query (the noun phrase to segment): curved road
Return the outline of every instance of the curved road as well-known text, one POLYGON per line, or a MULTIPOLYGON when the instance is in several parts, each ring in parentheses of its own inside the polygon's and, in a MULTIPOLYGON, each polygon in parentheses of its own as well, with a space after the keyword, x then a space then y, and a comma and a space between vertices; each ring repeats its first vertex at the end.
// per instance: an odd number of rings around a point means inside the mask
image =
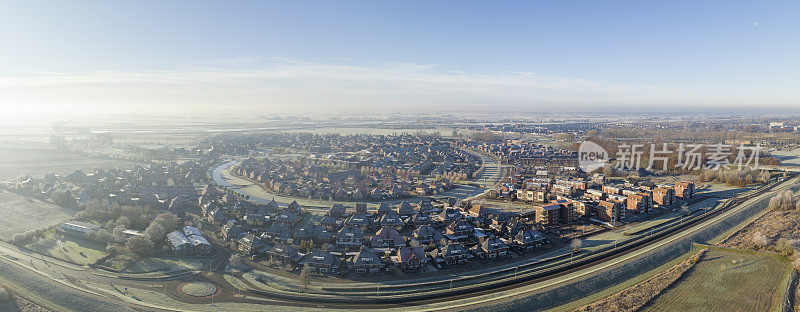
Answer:
MULTIPOLYGON (((504 167, 493 158, 479 153, 469 152, 481 158, 483 163, 482 171, 472 182, 483 187, 479 187, 468 185, 462 185, 453 189, 437 195, 431 198, 453 197, 461 200, 475 197, 484 194, 487 190, 501 181, 502 177, 502 170, 504 167)), ((228 188, 242 195, 250 195, 250 200, 259 203, 268 203, 273 195, 280 206, 284 206, 288 205, 287 199, 293 199, 292 197, 275 195, 264 191, 264 197, 255 197, 240 190, 237 185, 232 184, 222 177, 222 172, 229 167, 240 163, 236 160, 232 160, 221 164, 214 168, 211 172, 214 183, 228 188)), ((403 201, 409 201, 414 199, 395 199, 397 200, 375 201, 370 201, 367 203, 378 204, 385 202, 392 204, 398 204, 403 201)), ((330 202, 322 200, 312 200, 319 203, 319 207, 329 206, 330 202)), ((353 205, 357 202, 342 202, 341 203, 353 205)), ((302 198, 296 198, 299 200, 308 201, 308 199, 302 198)))

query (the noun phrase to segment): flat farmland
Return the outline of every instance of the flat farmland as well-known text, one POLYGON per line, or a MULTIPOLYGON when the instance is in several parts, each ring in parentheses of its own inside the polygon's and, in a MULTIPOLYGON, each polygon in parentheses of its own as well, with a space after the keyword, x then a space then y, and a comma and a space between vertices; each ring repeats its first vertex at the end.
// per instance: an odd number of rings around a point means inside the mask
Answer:
POLYGON ((125 168, 131 168, 135 164, 129 161, 90 157, 78 154, 54 151, 38 150, 0 149, 0 179, 10 179, 25 175, 36 176, 42 176, 51 172, 62 175, 67 175, 79 169, 89 172, 93 167, 108 168, 112 168, 116 167, 125 168))
POLYGON ((776 298, 781 298, 783 291, 783 282, 790 273, 791 269, 786 261, 776 256, 728 250, 712 249, 707 252, 700 262, 680 279, 644 307, 641 311, 769 311, 777 308, 772 304, 778 304, 776 298))
POLYGON ((58 223, 70 219, 74 213, 74 211, 49 203, 14 194, 4 190, 0 190, 0 217, 0 239, 8 239, 14 234, 58 223))

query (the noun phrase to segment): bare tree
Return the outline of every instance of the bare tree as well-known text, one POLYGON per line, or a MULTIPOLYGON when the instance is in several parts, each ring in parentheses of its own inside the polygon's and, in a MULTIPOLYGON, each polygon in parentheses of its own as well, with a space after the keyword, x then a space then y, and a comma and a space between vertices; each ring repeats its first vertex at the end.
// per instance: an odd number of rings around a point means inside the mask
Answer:
POLYGON ((777 242, 775 246, 775 249, 780 253, 786 256, 790 256, 794 253, 795 249, 794 245, 788 240, 784 238, 780 238, 777 242))
POLYGON ((147 255, 152 251, 153 247, 153 242, 149 238, 142 236, 132 236, 127 242, 125 246, 128 251, 133 255, 137 257, 143 257, 147 255))
POLYGON ((303 287, 306 288, 307 288, 310 282, 309 269, 307 265, 304 265, 301 270, 300 279, 300 281, 303 287))

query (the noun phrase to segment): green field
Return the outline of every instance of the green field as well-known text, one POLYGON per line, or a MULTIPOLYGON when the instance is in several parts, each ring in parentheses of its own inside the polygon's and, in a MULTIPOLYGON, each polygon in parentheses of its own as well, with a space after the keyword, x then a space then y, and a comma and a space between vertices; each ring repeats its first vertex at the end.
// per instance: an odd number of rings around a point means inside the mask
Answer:
POLYGON ((75 212, 60 206, 18 195, 0 189, 0 213, 3 217, 0 220, 0 239, 8 239, 14 234, 46 226, 56 224, 70 219, 75 212))
POLYGON ((26 246, 26 248, 30 249, 39 253, 70 262, 83 265, 92 264, 96 262, 107 255, 104 244, 84 240, 65 236, 56 235, 54 230, 45 233, 43 237, 37 241, 26 246))
POLYGON ((767 311, 774 310, 783 292, 783 281, 791 271, 787 261, 777 256, 730 250, 713 249, 708 251, 701 261, 683 277, 644 307, 641 311, 767 311))

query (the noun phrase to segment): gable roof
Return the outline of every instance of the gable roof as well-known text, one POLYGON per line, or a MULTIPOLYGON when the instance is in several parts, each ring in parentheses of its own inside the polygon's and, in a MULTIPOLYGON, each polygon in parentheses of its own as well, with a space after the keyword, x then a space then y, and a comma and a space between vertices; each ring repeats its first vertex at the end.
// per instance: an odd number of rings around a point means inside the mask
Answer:
POLYGON ((169 233, 166 237, 170 244, 174 247, 179 247, 184 245, 191 244, 191 242, 179 231, 174 231, 169 233))
POLYGON ((415 257, 419 259, 423 262, 427 262, 427 257, 425 256, 424 247, 404 247, 398 249, 397 254, 399 262, 406 262, 410 259, 415 257))
POLYGON ((352 261, 353 265, 357 266, 364 265, 382 265, 381 258, 374 253, 370 250, 363 246, 362 246, 358 253, 353 257, 352 261))
POLYGON ((391 240, 395 246, 405 244, 405 240, 399 233, 395 228, 385 226, 378 230, 372 240, 374 242, 377 240, 391 240))
POLYGON ((347 225, 340 229, 336 236, 338 238, 336 239, 343 238, 349 238, 362 239, 363 237, 363 232, 357 227, 349 225, 347 225))

